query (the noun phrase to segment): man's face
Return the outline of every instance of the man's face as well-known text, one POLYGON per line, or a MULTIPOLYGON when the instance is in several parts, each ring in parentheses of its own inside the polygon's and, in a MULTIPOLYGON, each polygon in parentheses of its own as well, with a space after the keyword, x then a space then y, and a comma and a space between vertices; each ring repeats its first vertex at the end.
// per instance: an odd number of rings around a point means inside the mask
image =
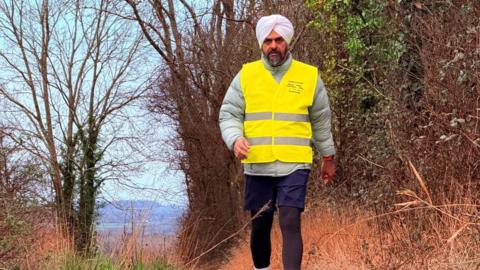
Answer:
POLYGON ((283 39, 284 38, 273 30, 265 39, 262 45, 262 52, 268 61, 271 66, 275 67, 279 66, 285 62, 287 54, 288 50, 288 46, 287 42, 283 39))

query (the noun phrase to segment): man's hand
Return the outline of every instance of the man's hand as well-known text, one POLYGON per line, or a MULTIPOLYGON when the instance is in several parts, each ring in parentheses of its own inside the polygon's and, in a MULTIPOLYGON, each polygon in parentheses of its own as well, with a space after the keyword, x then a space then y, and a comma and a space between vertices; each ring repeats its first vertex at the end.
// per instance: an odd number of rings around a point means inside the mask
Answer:
POLYGON ((234 153, 237 159, 242 160, 247 158, 248 157, 249 145, 248 141, 244 138, 240 138, 235 141, 233 149, 234 151, 234 153))
POLYGON ((329 160, 323 159, 321 170, 321 176, 324 183, 324 184, 328 184, 332 182, 336 174, 336 169, 335 164, 333 160, 329 160))

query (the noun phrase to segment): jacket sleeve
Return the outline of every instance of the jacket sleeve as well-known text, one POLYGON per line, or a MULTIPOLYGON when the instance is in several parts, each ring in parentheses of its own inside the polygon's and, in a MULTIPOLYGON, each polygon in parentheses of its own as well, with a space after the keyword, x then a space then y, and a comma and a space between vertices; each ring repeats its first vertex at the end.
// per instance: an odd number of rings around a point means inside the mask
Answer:
POLYGON ((219 114, 219 123, 222 137, 228 148, 232 151, 234 142, 239 138, 243 136, 243 125, 245 114, 245 101, 241 90, 240 77, 240 71, 234 78, 231 83, 227 91, 221 106, 219 114))
POLYGON ((315 91, 313 104, 309 109, 309 114, 312 127, 312 137, 313 143, 316 149, 322 156, 326 156, 335 155, 335 148, 333 138, 331 131, 331 112, 327 92, 323 82, 319 75, 315 91))

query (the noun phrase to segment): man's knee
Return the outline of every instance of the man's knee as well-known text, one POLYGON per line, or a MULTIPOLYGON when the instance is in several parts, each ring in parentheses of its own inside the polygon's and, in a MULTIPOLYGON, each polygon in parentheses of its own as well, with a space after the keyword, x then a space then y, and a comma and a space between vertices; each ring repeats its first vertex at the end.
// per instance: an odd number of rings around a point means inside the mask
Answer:
POLYGON ((280 218, 279 216, 280 225, 282 232, 299 232, 300 230, 300 217, 301 211, 299 208, 291 207, 280 207, 280 212, 279 210, 280 218))
MULTIPOLYGON (((252 232, 255 231, 268 231, 271 229, 273 218, 273 213, 268 212, 264 212, 255 217, 252 221, 252 232)), ((255 214, 257 213, 252 213, 252 218, 255 214)))

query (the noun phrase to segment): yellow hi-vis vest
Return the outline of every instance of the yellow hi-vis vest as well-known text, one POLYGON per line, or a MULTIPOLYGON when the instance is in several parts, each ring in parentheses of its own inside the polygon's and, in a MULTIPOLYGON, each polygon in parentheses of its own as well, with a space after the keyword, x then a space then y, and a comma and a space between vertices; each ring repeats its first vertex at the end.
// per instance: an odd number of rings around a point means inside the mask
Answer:
POLYGON ((294 60, 279 84, 264 65, 261 60, 243 65, 240 75, 240 81, 245 103, 244 135, 248 141, 250 146, 248 158, 243 160, 242 163, 264 163, 278 160, 283 162, 312 163, 312 149, 311 145, 312 131, 308 111, 313 102, 318 74, 317 68, 294 60))

